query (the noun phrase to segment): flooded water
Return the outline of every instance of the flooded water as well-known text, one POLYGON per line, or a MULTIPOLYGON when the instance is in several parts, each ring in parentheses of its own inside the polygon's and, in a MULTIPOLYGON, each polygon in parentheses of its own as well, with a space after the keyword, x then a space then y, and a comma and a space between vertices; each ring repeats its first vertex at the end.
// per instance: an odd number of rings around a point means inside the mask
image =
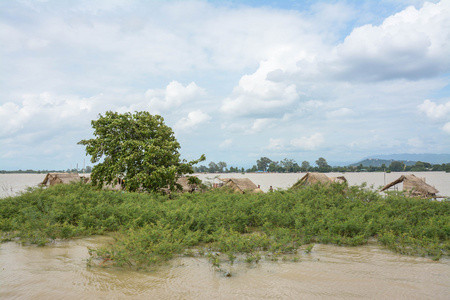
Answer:
MULTIPOLYGON (((332 177, 345 176, 348 181, 349 185, 360 185, 364 183, 376 189, 389 183, 397 179, 402 175, 413 174, 420 178, 424 178, 427 183, 439 190, 439 195, 450 196, 450 173, 440 172, 396 172, 390 173, 372 172, 358 173, 326 173, 326 175, 332 177)), ((261 187, 263 191, 268 192, 271 186, 275 189, 286 189, 290 187, 305 175, 305 173, 247 173, 205 174, 196 174, 201 180, 214 183, 219 183, 219 178, 248 178, 261 187)), ((46 174, 0 174, 0 198, 16 194, 24 190, 28 187, 35 187, 44 180, 46 174)))
MULTIPOLYGON (((418 177, 425 178, 425 182, 439 190, 439 195, 450 196, 450 173, 440 172, 395 172, 391 173, 375 172, 360 172, 358 173, 326 173, 326 175, 330 177, 345 176, 350 186, 351 185, 360 185, 363 183, 367 183, 368 187, 373 186, 374 189, 378 189, 383 186, 397 179, 403 175, 413 174, 418 177)), ((196 174, 200 179, 215 183, 219 183, 219 178, 248 178, 253 181, 256 185, 260 185, 261 189, 266 192, 270 189, 270 185, 274 189, 286 189, 290 187, 305 175, 305 173, 229 173, 227 174, 196 174)))
POLYGON ((87 247, 96 247, 109 241, 107 237, 94 237, 57 243, 46 247, 22 246, 14 242, 0 244, 0 298, 7 299, 17 298, 30 299, 321 299, 325 298, 346 299, 449 299, 450 291, 450 260, 435 262, 427 258, 401 256, 380 248, 375 243, 359 247, 343 247, 327 245, 315 245, 311 253, 299 252, 300 261, 296 262, 280 260, 276 262, 263 260, 257 265, 239 262, 231 266, 224 263, 224 268, 231 272, 232 276, 227 277, 213 270, 205 257, 179 257, 172 260, 168 264, 146 272, 97 267, 88 268, 86 262, 89 256, 87 247))
POLYGON ((44 180, 46 174, 0 174, 0 197, 12 196, 16 194, 25 190, 29 187, 35 187, 44 180))

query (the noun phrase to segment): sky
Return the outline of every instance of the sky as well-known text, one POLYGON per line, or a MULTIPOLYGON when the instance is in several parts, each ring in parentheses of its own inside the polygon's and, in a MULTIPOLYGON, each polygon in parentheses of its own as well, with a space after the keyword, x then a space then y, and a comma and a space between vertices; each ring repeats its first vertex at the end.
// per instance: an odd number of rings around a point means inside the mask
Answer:
POLYGON ((332 165, 356 162, 368 156, 397 153, 450 153, 450 1, 390 0, 370 1, 166 1, 111 0, 0 0, 0 170, 50 169, 63 170, 92 164, 78 141, 94 137, 91 122, 107 111, 128 112, 145 111, 162 116, 181 145, 181 157, 190 160, 206 155, 205 163, 224 161, 228 166, 251 167, 262 156, 277 161, 286 158, 313 163, 322 156, 332 165))

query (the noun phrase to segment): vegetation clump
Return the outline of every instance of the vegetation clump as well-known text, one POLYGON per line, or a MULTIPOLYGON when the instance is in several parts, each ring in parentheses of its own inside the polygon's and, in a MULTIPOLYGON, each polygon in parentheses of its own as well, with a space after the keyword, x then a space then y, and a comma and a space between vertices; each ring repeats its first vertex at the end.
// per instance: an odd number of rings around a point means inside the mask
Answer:
POLYGON ((169 260, 175 255, 207 255, 214 266, 220 269, 223 262, 233 263, 238 260, 256 264, 263 256, 271 260, 286 259, 288 254, 295 255, 301 246, 305 245, 307 254, 313 249, 314 243, 319 243, 355 246, 367 243, 370 238, 376 237, 381 245, 401 254, 430 256, 436 260, 450 254, 450 201, 440 202, 407 197, 399 193, 391 193, 385 197, 362 187, 344 187, 340 184, 314 185, 291 191, 277 191, 265 194, 236 194, 219 190, 213 190, 202 193, 172 195, 171 197, 155 193, 136 193, 99 190, 81 182, 67 185, 59 185, 46 189, 36 188, 15 197, 8 197, 0 201, 0 233, 3 241, 16 240, 41 246, 58 239, 68 239, 72 237, 108 234, 115 238, 115 243, 108 247, 90 250, 93 260, 97 258, 102 264, 143 268, 169 260))

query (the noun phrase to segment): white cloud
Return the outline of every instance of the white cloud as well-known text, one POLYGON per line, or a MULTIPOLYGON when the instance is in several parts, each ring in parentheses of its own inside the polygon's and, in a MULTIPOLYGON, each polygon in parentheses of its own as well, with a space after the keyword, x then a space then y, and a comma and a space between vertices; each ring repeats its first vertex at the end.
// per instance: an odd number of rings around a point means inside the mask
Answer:
POLYGON ((227 139, 223 141, 219 144, 220 149, 221 148, 227 148, 231 147, 233 143, 233 139, 227 139))
POLYGON ((316 133, 308 137, 303 137, 290 140, 290 144, 294 147, 298 149, 307 150, 314 150, 323 145, 325 141, 323 135, 320 133, 316 133))
POLYGON ((420 10, 411 6, 404 10, 388 18, 379 26, 368 24, 354 29, 344 42, 335 48, 336 61, 332 65, 332 69, 338 78, 358 80, 383 80, 397 78, 415 79, 435 76, 450 71, 450 37, 449 33, 450 23, 450 1, 442 1, 435 4, 426 2, 420 10))
POLYGON ((446 133, 450 134, 450 122, 449 122, 445 124, 443 128, 443 129, 446 133))
POLYGON ((262 131, 266 128, 272 125, 274 121, 275 120, 267 118, 263 118, 261 119, 255 119, 250 129, 246 130, 246 133, 258 133, 262 131))
POLYGON ((423 103, 418 106, 419 110, 425 113, 427 117, 431 118, 432 119, 440 119, 445 117, 450 118, 450 101, 446 103, 442 104, 438 104, 434 102, 427 99, 423 103))
POLYGON ((221 109, 222 112, 235 116, 263 115, 267 116, 276 114, 278 112, 286 110, 290 106, 299 98, 295 85, 291 84, 279 83, 272 82, 265 79, 258 78, 261 76, 246 75, 241 78, 239 86, 235 88, 231 97, 226 98, 223 102, 221 109))
POLYGON ((147 105, 150 111, 159 112, 175 109, 183 104, 193 100, 197 100, 205 95, 205 91, 193 82, 185 87, 180 83, 176 81, 171 81, 167 86, 165 90, 157 89, 159 90, 151 89, 147 90, 145 94, 145 98, 148 99, 147 105))
POLYGON ((278 139, 270 138, 269 143, 268 149, 273 150, 281 150, 285 148, 285 141, 282 139, 278 139))
POLYGON ((304 117, 310 115, 312 115, 317 112, 320 111, 325 108, 323 101, 315 100, 309 100, 305 102, 300 102, 295 110, 291 111, 287 111, 283 119, 286 120, 298 118, 300 116, 304 117))
POLYGON ((370 130, 366 135, 360 137, 356 140, 351 141, 348 145, 352 152, 362 150, 366 151, 369 150, 372 154, 374 149, 381 149, 384 151, 390 151, 393 153, 398 152, 398 149, 405 149, 405 152, 409 152, 411 149, 410 143, 416 141, 415 138, 409 139, 404 141, 394 136, 387 135, 381 136, 378 132, 374 130, 370 130))
POLYGON ((84 0, 73 3, 72 11, 87 12, 91 14, 97 15, 111 11, 118 11, 116 10, 122 11, 126 10, 135 5, 136 0, 97 0, 95 1, 84 0))
POLYGON ((298 62, 303 61, 310 62, 315 60, 315 56, 320 54, 324 48, 318 36, 308 33, 306 29, 307 25, 303 24, 293 33, 290 25, 278 33, 281 36, 275 39, 282 39, 279 44, 269 47, 266 59, 260 60, 258 68, 251 74, 243 75, 234 89, 232 94, 223 101, 221 111, 227 114, 235 116, 273 116, 280 117, 284 112, 293 108, 295 103, 305 94, 298 90, 296 83, 285 80, 285 74, 290 74, 298 70, 298 62), (287 30, 286 34, 283 30, 287 30))
POLYGON ((37 38, 30 38, 32 39, 28 40, 27 45, 30 49, 35 50, 39 49, 44 48, 50 43, 48 40, 37 38))
POLYGON ((342 108, 335 110, 331 111, 326 114, 328 118, 342 118, 353 114, 353 110, 352 110, 348 108, 342 108))
POLYGON ((21 110, 19 106, 14 103, 8 102, 0 106, 0 128, 1 136, 15 133, 17 130, 24 126, 23 119, 22 115, 24 114, 21 110))
POLYGON ((424 142, 419 138, 412 138, 408 139, 408 145, 414 148, 422 148, 424 144, 424 142))
POLYGON ((189 131, 195 129, 201 124, 211 120, 211 117, 207 114, 201 111, 201 110, 197 110, 191 112, 185 117, 180 120, 175 124, 174 129, 180 131, 189 131))
POLYGON ((83 121, 89 123, 90 118, 93 116, 92 111, 92 102, 95 102, 95 98, 80 98, 72 96, 61 95, 57 95, 46 92, 38 94, 26 94, 22 95, 22 103, 18 104, 8 102, 0 106, 0 131, 2 136, 8 136, 16 133, 21 130, 25 130, 32 133, 42 131, 54 132, 68 126, 78 128, 83 121))
POLYGON ((309 109, 309 110, 318 108, 322 106, 323 106, 323 101, 315 100, 309 100, 303 104, 303 106, 305 109, 309 109))
POLYGON ((448 122, 450 119, 450 101, 441 104, 437 104, 436 102, 431 101, 427 99, 423 103, 418 106, 419 111, 423 112, 429 118, 441 124, 442 121, 447 122, 443 125, 442 130, 447 133, 450 133, 450 122, 448 122))
POLYGON ((290 10, 277 6, 277 0, 263 6, 258 3, 239 4, 204 1, 114 1, 84 0, 76 2, 3 1, 0 7, 0 59, 2 63, 0 98, 0 155, 10 155, 20 148, 23 152, 16 160, 33 156, 35 141, 52 145, 69 155, 74 137, 91 134, 90 121, 108 110, 127 112, 146 110, 153 114, 161 114, 169 124, 190 138, 182 143, 187 156, 195 157, 205 149, 202 141, 207 140, 209 144, 207 156, 224 155, 213 160, 246 159, 256 151, 269 151, 257 155, 303 155, 302 149, 336 161, 331 155, 354 158, 354 153, 365 155, 384 152, 408 152, 414 146, 444 152, 450 149, 448 88, 450 67, 450 29, 449 1, 422 4, 422 0, 401 1, 361 2, 335 1, 292 6, 290 10), (419 112, 430 118, 431 122, 419 122, 413 118, 419 112), (232 147, 234 151, 218 151, 220 147, 232 147), (417 137, 421 137, 425 146, 421 147, 417 137), (407 9, 405 3, 417 5, 407 9), (189 136, 190 131, 203 131, 189 136))

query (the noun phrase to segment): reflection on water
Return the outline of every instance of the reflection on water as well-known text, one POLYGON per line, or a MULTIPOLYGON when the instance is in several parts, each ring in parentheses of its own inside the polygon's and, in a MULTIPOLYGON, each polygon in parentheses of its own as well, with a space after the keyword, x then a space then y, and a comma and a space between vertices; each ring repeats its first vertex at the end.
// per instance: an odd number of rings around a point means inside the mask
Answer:
POLYGON ((225 265, 232 273, 233 277, 225 277, 211 268, 206 257, 179 257, 169 262, 167 266, 157 267, 152 271, 144 272, 95 267, 87 268, 86 261, 89 256, 87 247, 97 247, 109 241, 107 237, 96 237, 57 243, 44 247, 26 247, 13 242, 0 244, 0 298, 67 299, 261 299, 311 299, 334 298, 348 299, 353 298, 376 299, 447 299, 450 292, 450 260, 446 259, 436 262, 426 258, 401 256, 382 249, 375 244, 359 247, 341 247, 329 245, 315 245, 312 252, 308 254, 300 252, 300 262, 268 261, 262 260, 260 264, 254 266, 240 261, 233 266, 225 265))

